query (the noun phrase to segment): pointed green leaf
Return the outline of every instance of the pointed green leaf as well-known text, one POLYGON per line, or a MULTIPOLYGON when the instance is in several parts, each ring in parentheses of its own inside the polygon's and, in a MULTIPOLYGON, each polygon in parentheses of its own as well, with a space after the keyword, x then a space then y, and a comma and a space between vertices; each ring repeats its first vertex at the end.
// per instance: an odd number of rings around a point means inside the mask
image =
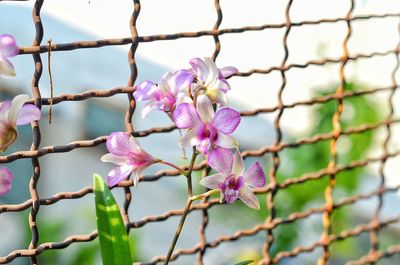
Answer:
POLYGON ((250 264, 254 262, 253 260, 245 260, 247 261, 243 261, 236 264, 234 265, 246 265, 250 264))
POLYGON ((121 215, 117 204, 112 194, 100 176, 94 173, 94 189, 98 234, 99 237, 101 254, 103 265, 130 265, 133 263, 130 251, 129 241, 121 215))

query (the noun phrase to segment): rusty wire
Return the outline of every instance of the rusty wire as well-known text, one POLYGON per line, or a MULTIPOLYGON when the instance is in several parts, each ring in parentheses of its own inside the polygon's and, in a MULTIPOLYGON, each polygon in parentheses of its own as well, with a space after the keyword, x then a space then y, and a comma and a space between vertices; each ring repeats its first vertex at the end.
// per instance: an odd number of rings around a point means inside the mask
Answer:
MULTIPOLYGON (((335 174, 329 174, 329 183, 325 190, 326 209, 324 212, 322 220, 324 229, 321 239, 323 243, 323 255, 318 260, 317 265, 324 265, 328 263, 331 256, 330 247, 330 241, 329 239, 332 233, 332 219, 334 201, 333 194, 333 190, 336 185, 336 181, 335 174)), ((332 170, 336 165, 338 160, 337 145, 341 131, 342 131, 340 119, 344 106, 344 98, 337 98, 337 108, 332 118, 333 133, 334 137, 330 141, 330 154, 331 158, 327 168, 332 170)), ((340 74, 340 83, 336 91, 336 95, 341 95, 345 90, 346 85, 345 74, 345 68, 349 54, 347 45, 352 33, 351 20, 352 13, 355 5, 354 0, 351 0, 350 8, 346 16, 347 29, 347 33, 343 43, 343 59, 340 65, 339 76, 340 74)))
MULTIPOLYGON (((384 194, 399 192, 400 186, 389 188, 384 185, 386 177, 384 173, 386 160, 400 156, 400 150, 390 152, 388 147, 392 134, 392 127, 400 122, 400 118, 394 116, 394 96, 399 87, 395 77, 400 67, 399 55, 400 49, 400 40, 395 48, 382 52, 349 55, 347 45, 352 33, 352 22, 363 20, 395 18, 399 19, 399 36, 400 34, 400 13, 393 13, 353 16, 354 0, 349 0, 349 10, 345 17, 295 22, 291 22, 290 11, 293 0, 289 0, 285 8, 285 23, 220 29, 223 17, 223 13, 219 0, 213 0, 217 19, 212 29, 194 32, 184 32, 146 36, 140 36, 136 23, 141 10, 140 0, 133 1, 130 25, 131 36, 117 39, 106 39, 91 41, 78 41, 70 43, 51 43, 41 46, 44 30, 40 15, 43 0, 36 0, 32 11, 36 34, 31 47, 20 47, 20 55, 33 54, 34 72, 32 82, 32 103, 39 107, 52 104, 67 104, 71 101, 84 101, 93 98, 108 98, 118 94, 126 94, 128 102, 124 121, 126 130, 136 137, 144 137, 156 133, 169 133, 177 128, 173 125, 140 131, 135 130, 133 116, 136 106, 132 93, 135 89, 135 83, 138 73, 135 56, 139 44, 158 41, 169 41, 185 38, 213 37, 215 48, 211 55, 212 59, 216 61, 221 50, 220 36, 226 34, 238 34, 250 31, 259 31, 271 29, 284 29, 283 43, 284 55, 280 65, 262 69, 252 69, 246 72, 238 72, 235 77, 244 78, 254 74, 266 75, 278 70, 281 76, 282 83, 277 95, 278 102, 276 106, 254 109, 240 112, 242 117, 253 116, 264 113, 277 113, 274 123, 276 139, 271 146, 262 146, 255 150, 246 150, 242 152, 243 157, 272 155, 272 166, 267 187, 255 189, 256 194, 265 194, 269 215, 265 222, 209 241, 206 235, 210 217, 208 212, 211 207, 220 207, 217 199, 204 199, 197 204, 191 205, 189 212, 202 211, 202 220, 199 230, 199 242, 190 248, 176 250, 173 254, 171 260, 175 260, 184 255, 196 255, 196 264, 203 264, 206 251, 217 247, 225 242, 233 241, 252 236, 262 232, 266 235, 262 251, 263 257, 259 264, 277 264, 284 259, 297 257, 298 255, 320 249, 324 251, 317 264, 327 264, 332 256, 330 248, 336 242, 367 233, 370 235, 370 252, 354 261, 349 261, 347 265, 366 264, 374 264, 384 258, 389 258, 400 253, 400 245, 394 245, 382 250, 379 245, 379 233, 386 227, 400 222, 399 216, 387 219, 381 218, 384 194), (99 90, 95 89, 78 94, 67 94, 42 99, 39 85, 42 69, 41 53, 93 48, 116 45, 129 45, 128 62, 130 73, 126 87, 99 90), (311 60, 302 64, 286 64, 290 52, 287 41, 291 28, 303 26, 345 22, 347 26, 347 33, 342 43, 343 56, 339 58, 325 58, 318 60, 311 60), (293 68, 303 69, 312 66, 324 66, 330 64, 340 64, 339 75, 340 83, 335 93, 287 104, 282 97, 286 84, 286 72, 293 68), (311 106, 328 103, 332 101, 337 103, 336 111, 332 118, 333 132, 321 133, 292 142, 282 141, 282 131, 280 120, 285 110, 302 106, 311 106), (280 151, 289 148, 294 148, 317 143, 323 141, 330 141, 330 161, 326 168, 279 182, 276 177, 280 166, 280 151), (396 64, 391 74, 392 84, 387 87, 379 87, 346 92, 345 66, 350 61, 374 58, 380 56, 395 56, 396 64), (277 217, 276 212, 275 196, 278 192, 294 185, 304 184, 325 178, 329 181, 325 191, 325 205, 292 213, 286 217, 277 217), (365 124, 345 129, 341 128, 340 119, 343 109, 344 101, 349 98, 375 94, 389 91, 388 103, 389 113, 384 120, 371 124, 365 124), (271 248, 279 238, 274 238, 274 232, 277 227, 308 218, 313 215, 321 216, 324 230, 321 239, 306 246, 300 246, 272 255, 271 248), (338 164, 336 147, 339 137, 372 131, 382 127, 386 129, 382 155, 358 160, 345 164, 338 164), (342 172, 364 167, 374 163, 379 163, 379 186, 371 192, 340 198, 335 202, 332 193, 336 183, 336 175, 342 172), (331 217, 335 210, 370 198, 378 198, 378 204, 371 221, 336 234, 332 233, 333 222, 331 217)), ((41 198, 36 188, 40 179, 40 167, 39 158, 58 153, 70 152, 76 149, 91 148, 105 143, 107 135, 87 140, 81 140, 56 146, 41 147, 41 132, 37 122, 32 124, 33 141, 30 150, 22 150, 8 155, 0 156, 0 163, 9 163, 21 159, 31 159, 33 172, 29 185, 30 199, 19 204, 0 205, 0 214, 30 210, 29 222, 32 238, 26 249, 17 249, 0 258, 0 264, 9 263, 19 257, 29 257, 31 264, 39 264, 39 255, 50 249, 63 249, 77 242, 88 242, 97 238, 97 231, 81 235, 72 235, 59 242, 47 242, 39 244, 40 232, 36 224, 40 207, 56 204, 63 200, 77 200, 93 192, 91 185, 74 192, 61 192, 47 198, 41 198)), ((127 231, 140 228, 150 223, 161 222, 183 214, 183 209, 168 210, 162 214, 143 217, 139 220, 131 220, 128 211, 134 201, 131 190, 133 183, 130 179, 122 182, 115 188, 124 190, 125 197, 122 212, 127 231)), ((180 173, 175 170, 162 170, 153 175, 144 176, 140 181, 153 182, 165 177, 178 177, 180 173)), ((208 175, 210 169, 204 161, 194 165, 194 170, 203 170, 203 176, 208 175)), ((157 256, 141 264, 156 264, 165 260, 166 256, 157 256)))

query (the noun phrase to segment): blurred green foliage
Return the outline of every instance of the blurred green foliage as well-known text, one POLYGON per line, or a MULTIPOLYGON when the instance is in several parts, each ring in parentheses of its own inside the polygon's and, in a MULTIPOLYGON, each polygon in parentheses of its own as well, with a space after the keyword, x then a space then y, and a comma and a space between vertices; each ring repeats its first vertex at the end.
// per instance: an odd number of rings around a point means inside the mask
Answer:
MULTIPOLYGON (((57 265, 97 265, 100 261, 100 251, 98 239, 89 242, 76 243, 65 249, 57 250, 49 250, 40 254, 39 258, 40 264, 57 265)), ((71 225, 63 219, 54 216, 50 218, 40 218, 36 221, 40 231, 40 244, 47 242, 58 242, 64 239, 66 235, 71 235, 71 225)), ((129 236, 129 242, 136 242, 136 244, 130 244, 132 256, 140 260, 140 252, 138 244, 140 245, 139 234, 136 230, 132 230, 129 236)), ((31 231, 26 223, 30 212, 26 211, 22 216, 22 220, 25 225, 23 226, 24 236, 24 242, 29 242, 31 238, 31 231)), ((86 220, 89 218, 93 218, 93 213, 90 212, 90 210, 81 211, 78 215, 78 217, 73 217, 79 220, 86 220)), ((30 264, 28 259, 18 260, 19 264, 30 264)))
MULTIPOLYGON (((74 265, 78 264, 87 265, 96 265, 99 254, 99 248, 97 240, 84 243, 78 243, 73 251, 71 247, 63 250, 51 250, 43 252, 39 257, 39 260, 42 264, 55 265, 61 264, 66 265, 74 265)), ((67 229, 67 223, 62 219, 55 217, 48 219, 39 219, 37 224, 40 230, 40 244, 47 242, 57 242, 63 239, 62 236, 67 229)), ((24 231, 26 242, 29 242, 31 237, 31 232, 28 225, 24 225, 24 231)), ((23 219, 28 221, 28 212, 26 212, 23 219)), ((27 258, 25 264, 30 264, 27 258)))
MULTIPOLYGON (((277 175, 279 183, 291 178, 297 178, 307 173, 316 172, 327 167, 331 157, 328 139, 311 144, 304 144, 294 148, 287 148, 280 152, 280 164, 277 175)), ((303 211, 314 206, 320 206, 324 204, 324 191, 329 182, 325 176, 318 180, 307 181, 306 183, 293 185, 283 190, 279 190, 275 198, 275 204, 278 217, 285 218, 295 212, 303 211)), ((341 126, 342 130, 364 124, 372 124, 382 120, 382 107, 369 96, 355 96, 344 98, 344 110, 341 117, 341 126)), ((370 130, 364 132, 340 137, 337 144, 338 158, 338 164, 347 164, 352 161, 364 159, 373 144, 376 131, 370 130)), ((311 113, 312 122, 304 135, 288 136, 285 131, 285 141, 293 142, 319 134, 333 132, 332 118, 337 109, 338 100, 331 100, 325 103, 313 105, 311 113)), ((273 255, 279 252, 293 249, 301 241, 303 227, 308 220, 279 225, 274 231, 275 240, 272 249, 273 255)), ((359 186, 361 177, 365 172, 365 168, 358 168, 335 175, 337 182, 334 193, 340 192, 340 196, 351 195, 359 186)), ((332 248, 339 260, 348 256, 362 252, 363 246, 357 241, 346 240, 336 244, 332 248)), ((340 232, 346 227, 352 226, 353 221, 349 210, 345 207, 334 211, 333 217, 333 232, 340 232)), ((265 195, 258 195, 262 210, 257 213, 258 222, 262 222, 269 214, 265 202, 265 195)), ((314 89, 314 97, 335 93, 336 85, 314 89)), ((361 85, 354 83, 348 83, 345 88, 346 92, 360 90, 361 85)), ((314 230, 316 236, 320 235, 322 230, 321 220, 314 230)), ((245 207, 241 202, 237 206, 242 212, 245 207)), ((267 174, 271 164, 263 165, 267 174)), ((333 259, 333 264, 337 264, 333 259)), ((301 264, 296 262, 292 264, 301 264)))
MULTIPOLYGON (((330 139, 311 144, 304 144, 296 148, 288 148, 281 152, 281 164, 278 174, 278 180, 282 182, 286 179, 299 177, 306 173, 318 171, 327 167, 331 158, 330 151, 330 139)), ((279 191, 276 201, 277 208, 280 209, 278 215, 284 217, 294 212, 303 211, 312 205, 324 205, 324 192, 329 179, 325 176, 318 180, 314 180, 298 185, 294 185, 284 190, 279 191)), ((340 120, 342 131, 352 127, 379 122, 382 118, 382 106, 367 96, 348 97, 343 100, 344 108, 340 120)), ((366 157, 368 151, 373 145, 376 131, 369 130, 364 132, 340 137, 337 143, 338 164, 348 164, 353 161, 360 160, 366 157)), ((338 102, 334 99, 325 103, 312 106, 312 121, 308 131, 303 138, 333 131, 332 118, 337 109, 338 102)), ((361 177, 365 172, 366 168, 356 168, 336 175, 336 184, 333 197, 338 192, 341 196, 353 194, 359 186, 361 177)), ((282 225, 275 233, 277 239, 274 251, 276 252, 293 248, 301 231, 301 221, 296 221, 297 225, 282 225)), ((342 231, 345 226, 352 226, 352 219, 348 208, 345 207, 334 211, 333 218, 333 233, 342 231)), ((361 251, 361 246, 346 239, 333 247, 335 255, 341 257, 361 251)), ((337 86, 331 86, 327 88, 318 88, 314 96, 322 96, 334 92, 337 86)), ((346 91, 357 91, 363 86, 353 83, 348 83, 345 88, 346 91)), ((322 232, 322 224, 315 229, 318 235, 322 232)), ((287 140, 293 142, 300 138, 287 140)))

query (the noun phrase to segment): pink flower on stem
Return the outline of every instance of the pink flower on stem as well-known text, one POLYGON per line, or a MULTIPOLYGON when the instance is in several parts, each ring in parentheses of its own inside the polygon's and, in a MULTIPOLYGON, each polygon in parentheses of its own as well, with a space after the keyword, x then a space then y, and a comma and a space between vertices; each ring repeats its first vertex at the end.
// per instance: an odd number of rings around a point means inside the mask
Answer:
POLYGON ((212 104, 208 97, 204 95, 200 95, 197 100, 196 109, 192 104, 185 103, 178 105, 174 113, 174 121, 177 127, 183 129, 187 129, 181 139, 181 146, 196 146, 197 149, 204 154, 206 154, 216 146, 227 148, 237 147, 238 145, 236 141, 231 135, 237 128, 241 120, 239 112, 231 108, 225 107, 218 109, 215 115, 212 104))
POLYGON ((227 91, 231 89, 226 79, 227 78, 238 72, 237 68, 231 66, 218 69, 215 63, 209 58, 199 59, 201 58, 194 58, 190 60, 191 67, 192 65, 192 70, 195 76, 196 83, 192 85, 192 94, 194 97, 202 91, 209 97, 212 103, 220 103, 225 106, 227 102, 226 95, 227 91))
POLYGON ((136 100, 141 101, 148 101, 145 106, 142 112, 142 118, 145 118, 150 111, 157 109, 166 112, 172 120, 172 113, 178 103, 190 101, 189 97, 185 93, 185 89, 189 88, 192 82, 194 77, 190 71, 184 70, 180 70, 173 73, 169 72, 164 75, 159 84, 156 84, 151 81, 142 81, 136 88, 136 90, 133 94, 136 100))
POLYGON ((7 58, 15 56, 19 53, 19 49, 13 36, 8 34, 1 34, 0 37, 0 74, 2 74, 6 76, 15 76, 15 72, 14 68, 12 64, 7 58))
POLYGON ((259 202, 257 198, 253 193, 252 188, 259 187, 263 187, 266 183, 266 177, 262 167, 259 162, 255 162, 246 172, 245 170, 244 163, 239 151, 237 149, 234 155, 232 153, 230 149, 218 148, 209 153, 208 160, 209 166, 219 173, 203 178, 200 182, 200 184, 210 189, 219 189, 221 192, 220 202, 225 201, 226 203, 231 204, 239 198, 248 206, 255 209, 259 209, 259 202))
POLYGON ((107 177, 108 186, 113 187, 131 175, 133 175, 133 181, 135 186, 137 185, 142 171, 151 165, 159 161, 143 150, 134 137, 125 132, 114 132, 109 135, 106 144, 107 148, 110 153, 106 154, 101 157, 101 162, 110 162, 118 166, 110 171, 107 177))
POLYGON ((11 189, 12 183, 14 177, 11 171, 6 167, 0 167, 0 196, 7 194, 11 189))
POLYGON ((16 139, 18 135, 17 125, 23 125, 31 123, 32 121, 39 120, 41 115, 41 110, 32 104, 24 104, 29 99, 29 95, 17 95, 12 101, 8 100, 0 103, 0 151, 6 151, 9 145, 11 145, 16 139))

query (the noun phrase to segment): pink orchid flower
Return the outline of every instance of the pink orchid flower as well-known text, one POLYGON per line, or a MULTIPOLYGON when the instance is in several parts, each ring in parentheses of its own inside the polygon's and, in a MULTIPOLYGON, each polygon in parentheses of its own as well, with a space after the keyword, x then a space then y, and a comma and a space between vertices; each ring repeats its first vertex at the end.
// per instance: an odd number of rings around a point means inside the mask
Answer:
POLYGON ((158 161, 158 160, 143 150, 134 137, 125 132, 114 132, 109 135, 106 144, 107 148, 110 153, 106 154, 101 157, 101 162, 109 162, 118 165, 110 171, 107 177, 108 186, 113 187, 131 175, 133 175, 133 182, 135 186, 137 185, 142 172, 145 169, 158 161))
POLYGON ((231 66, 218 69, 215 63, 209 58, 194 58, 189 61, 192 67, 192 71, 195 76, 196 83, 192 85, 192 93, 194 97, 202 91, 209 97, 212 103, 220 103, 225 106, 227 102, 226 95, 227 91, 231 89, 226 79, 227 78, 238 72, 237 68, 231 66))
POLYGON ((200 95, 197 100, 197 104, 196 109, 192 104, 185 103, 178 105, 174 113, 174 121, 177 127, 183 129, 187 129, 181 139, 181 146, 196 146, 197 149, 204 154, 206 154, 216 146, 228 148, 238 147, 236 140, 231 135, 237 128, 241 120, 239 112, 231 108, 225 107, 218 109, 215 115, 212 104, 208 97, 204 95, 200 95))
POLYGON ((2 74, 6 76, 15 76, 15 72, 14 68, 12 64, 8 59, 8 57, 12 57, 18 54, 19 53, 19 49, 13 36, 12 36, 8 34, 1 34, 0 37, 0 75, 2 74))
POLYGON ((157 109, 166 112, 172 120, 172 113, 175 109, 176 105, 182 102, 189 102, 190 98, 185 93, 185 89, 189 88, 194 78, 190 72, 185 70, 179 70, 174 73, 168 72, 163 76, 160 83, 156 84, 151 81, 142 81, 136 88, 136 90, 133 94, 136 100, 141 101, 148 101, 145 106, 142 112, 142 118, 145 118, 150 111, 157 109))
POLYGON ((18 133, 16 126, 19 125, 23 125, 31 123, 32 121, 39 120, 41 115, 41 110, 32 104, 23 104, 29 99, 29 95, 17 95, 12 101, 8 100, 0 103, 0 151, 6 151, 9 145, 11 145, 17 139, 18 133))
POLYGON ((259 209, 260 207, 258 199, 253 193, 252 188, 259 187, 263 187, 266 183, 266 177, 262 167, 259 162, 255 162, 246 172, 245 170, 244 163, 239 151, 237 149, 234 155, 232 153, 230 149, 218 148, 209 153, 208 160, 209 166, 219 173, 203 178, 200 182, 200 184, 210 189, 217 189, 221 190, 221 196, 220 200, 221 202, 225 201, 226 203, 231 204, 239 198, 248 206, 255 209, 259 209))
POLYGON ((14 177, 11 171, 6 167, 0 167, 0 196, 7 194, 11 189, 12 183, 14 177))

